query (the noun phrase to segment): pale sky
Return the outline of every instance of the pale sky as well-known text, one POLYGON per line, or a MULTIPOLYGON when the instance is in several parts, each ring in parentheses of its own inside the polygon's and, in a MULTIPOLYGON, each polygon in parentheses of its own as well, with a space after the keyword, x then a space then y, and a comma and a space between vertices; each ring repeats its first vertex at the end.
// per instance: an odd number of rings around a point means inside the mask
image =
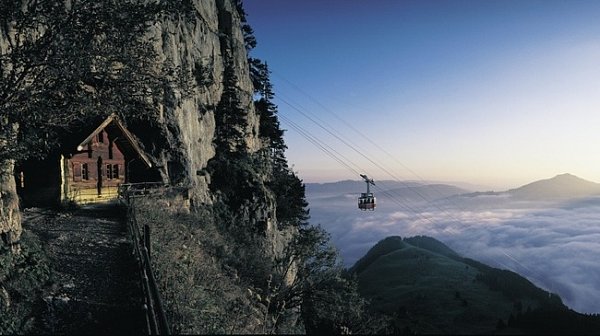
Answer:
POLYGON ((259 44, 251 55, 267 61, 273 73, 271 77, 288 146, 287 158, 305 182, 318 182, 360 178, 355 172, 340 164, 304 138, 285 119, 292 121, 348 159, 351 166, 380 180, 390 179, 464 181, 502 190, 567 172, 600 183, 600 1, 471 1, 245 0, 245 8, 259 44), (317 119, 321 126, 335 133, 359 150, 359 154, 296 110, 317 119), (368 142, 376 142, 385 152, 368 142))

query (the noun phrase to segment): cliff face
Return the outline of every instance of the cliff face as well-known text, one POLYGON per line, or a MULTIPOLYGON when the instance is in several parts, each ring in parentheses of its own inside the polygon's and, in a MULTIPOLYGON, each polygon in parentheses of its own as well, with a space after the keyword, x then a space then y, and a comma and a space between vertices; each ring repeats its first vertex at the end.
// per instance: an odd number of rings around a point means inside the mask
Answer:
POLYGON ((18 200, 16 194, 16 185, 12 174, 8 174, 4 172, 11 172, 14 168, 14 163, 10 161, 3 164, 0 163, 0 245, 10 246, 13 250, 18 249, 18 245, 14 244, 18 241, 22 231, 20 213, 18 207, 18 200))
MULTIPOLYGON (((4 162, 0 161, 0 246, 7 245, 11 246, 18 241, 22 231, 20 215, 18 205, 18 199, 16 191, 16 185, 13 174, 14 168, 14 160, 8 160, 4 162)), ((4 116, 0 115, 0 151, 6 151, 10 140, 15 137, 13 132, 17 130, 16 125, 10 123, 4 116)), ((7 52, 9 45, 8 37, 12 34, 7 30, 5 26, 0 29, 0 54, 2 55, 7 52)))
MULTIPOLYGON (((212 204, 216 196, 210 191, 211 176, 206 170, 209 160, 215 157, 216 151, 225 149, 216 147, 217 105, 237 105, 228 107, 244 111, 245 127, 242 131, 245 150, 250 155, 262 149, 266 145, 259 137, 260 118, 254 108, 253 99, 253 87, 250 77, 247 52, 242 31, 242 19, 233 0, 194 0, 178 14, 165 17, 150 28, 147 38, 154 46, 163 67, 175 69, 184 77, 190 77, 194 82, 189 91, 185 92, 176 85, 171 85, 158 108, 160 114, 159 119, 168 140, 167 144, 146 143, 151 149, 164 178, 172 185, 180 185, 189 188, 190 205, 212 204), (226 84, 235 86, 235 97, 225 97, 226 84), (227 83, 226 72, 234 79, 234 83, 227 83)), ((276 203, 274 194, 263 185, 251 199, 247 199, 237 211, 240 219, 250 228, 262 227, 264 250, 275 256, 281 254, 293 230, 289 229, 283 232, 277 229, 275 208, 276 203)), ((264 182, 267 176, 253 176, 255 180, 264 182)))
POLYGON ((215 134, 215 108, 221 100, 224 88, 224 72, 226 67, 230 67, 237 79, 240 106, 246 113, 248 125, 244 131, 246 146, 250 153, 257 151, 262 146, 258 136, 259 119, 254 110, 252 101, 253 89, 250 79, 247 57, 241 27, 240 17, 230 0, 195 0, 187 13, 193 15, 176 15, 156 23, 149 31, 148 38, 154 45, 164 66, 176 69, 185 75, 193 77, 197 84, 190 92, 181 92, 180 88, 172 87, 168 91, 159 107, 161 121, 168 135, 168 144, 154 154, 164 176, 172 184, 178 184, 190 187, 192 202, 211 203, 212 199, 208 187, 211 178, 204 171, 209 160, 215 156, 214 138, 215 134), (233 62, 227 62, 226 56, 230 57, 233 62))

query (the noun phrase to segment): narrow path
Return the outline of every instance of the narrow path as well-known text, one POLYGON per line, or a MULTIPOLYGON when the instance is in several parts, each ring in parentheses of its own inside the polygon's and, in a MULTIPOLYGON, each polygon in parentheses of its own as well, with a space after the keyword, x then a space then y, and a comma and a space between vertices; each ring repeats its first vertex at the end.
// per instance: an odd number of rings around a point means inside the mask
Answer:
POLYGON ((49 256, 54 273, 52 286, 44 298, 47 307, 42 318, 43 330, 53 334, 140 334, 145 332, 142 306, 141 291, 139 287, 137 265, 131 253, 131 245, 127 238, 123 211, 114 205, 90 205, 71 212, 60 212, 38 209, 25 209, 24 214, 24 226, 38 235, 44 244, 49 256))

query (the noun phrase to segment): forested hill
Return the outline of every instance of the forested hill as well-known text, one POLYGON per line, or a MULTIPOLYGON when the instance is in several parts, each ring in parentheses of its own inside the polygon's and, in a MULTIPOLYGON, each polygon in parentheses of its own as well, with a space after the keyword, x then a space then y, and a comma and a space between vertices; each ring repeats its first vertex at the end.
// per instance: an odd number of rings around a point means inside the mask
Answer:
POLYGON ((360 293, 371 299, 372 308, 392 317, 394 328, 397 332, 412 333, 458 334, 529 333, 542 334, 593 334, 600 330, 600 317, 581 314, 567 308, 556 294, 544 291, 516 273, 491 267, 471 259, 462 257, 442 243, 430 237, 422 236, 407 238, 394 236, 383 239, 372 248, 349 271, 358 277, 360 293))

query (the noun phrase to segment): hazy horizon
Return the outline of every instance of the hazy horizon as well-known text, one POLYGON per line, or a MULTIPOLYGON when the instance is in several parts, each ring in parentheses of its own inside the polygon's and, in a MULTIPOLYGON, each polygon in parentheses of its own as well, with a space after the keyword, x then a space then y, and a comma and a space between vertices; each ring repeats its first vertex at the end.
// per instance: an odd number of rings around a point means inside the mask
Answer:
MULTIPOLYGON (((485 184, 468 181, 444 180, 427 180, 415 178, 413 179, 398 180, 402 182, 435 183, 439 183, 457 186, 467 189, 470 191, 478 191, 482 192, 489 191, 504 191, 521 187, 530 183, 549 179, 566 174, 572 175, 587 181, 595 183, 599 183, 599 182, 580 176, 566 172, 555 174, 556 175, 542 177, 532 180, 523 180, 523 182, 515 182, 515 184, 495 184, 495 186, 491 184, 485 184)), ((363 182, 360 178, 356 179, 348 178, 349 179, 330 180, 324 178, 320 179, 309 180, 303 179, 303 183, 308 184, 319 184, 334 183, 348 181, 354 181, 363 182)), ((395 181, 388 178, 385 178, 381 181, 395 181)))

